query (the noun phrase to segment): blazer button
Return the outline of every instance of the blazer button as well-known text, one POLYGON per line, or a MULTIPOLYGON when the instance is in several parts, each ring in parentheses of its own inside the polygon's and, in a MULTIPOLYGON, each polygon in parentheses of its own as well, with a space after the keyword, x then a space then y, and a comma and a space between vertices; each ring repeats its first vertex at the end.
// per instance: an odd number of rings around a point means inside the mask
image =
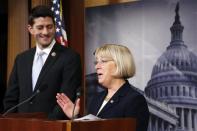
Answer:
POLYGON ((30 104, 32 105, 33 103, 31 100, 30 104))
POLYGON ((111 105, 113 102, 114 104, 114 100, 110 100, 111 105))

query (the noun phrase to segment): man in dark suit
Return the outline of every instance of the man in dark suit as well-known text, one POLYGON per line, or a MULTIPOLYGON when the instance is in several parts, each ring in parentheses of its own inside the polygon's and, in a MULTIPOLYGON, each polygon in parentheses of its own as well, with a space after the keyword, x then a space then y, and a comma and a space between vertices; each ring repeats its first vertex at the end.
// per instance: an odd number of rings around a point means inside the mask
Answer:
POLYGON ((80 56, 70 48, 67 48, 61 45, 56 43, 54 39, 55 33, 55 24, 54 20, 53 13, 48 6, 38 6, 33 8, 29 17, 29 22, 28 29, 31 35, 35 38, 36 42, 36 47, 24 52, 20 54, 16 57, 13 69, 10 77, 6 94, 4 100, 4 106, 6 111, 21 102, 27 99, 31 96, 36 93, 36 94, 32 99, 10 112, 43 112, 47 113, 49 118, 56 119, 65 119, 65 116, 61 109, 56 102, 56 97, 57 92, 62 92, 66 94, 74 102, 76 92, 81 83, 81 65, 80 56), (43 65, 37 65, 42 64, 43 65))

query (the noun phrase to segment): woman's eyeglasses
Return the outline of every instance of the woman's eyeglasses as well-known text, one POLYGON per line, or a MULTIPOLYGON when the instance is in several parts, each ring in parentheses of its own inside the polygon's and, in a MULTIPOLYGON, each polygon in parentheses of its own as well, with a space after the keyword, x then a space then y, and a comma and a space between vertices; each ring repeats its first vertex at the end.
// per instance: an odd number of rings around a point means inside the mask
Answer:
POLYGON ((96 61, 94 63, 95 65, 100 64, 101 64, 101 65, 106 63, 110 61, 114 61, 112 60, 103 60, 105 59, 101 60, 103 59, 96 61))

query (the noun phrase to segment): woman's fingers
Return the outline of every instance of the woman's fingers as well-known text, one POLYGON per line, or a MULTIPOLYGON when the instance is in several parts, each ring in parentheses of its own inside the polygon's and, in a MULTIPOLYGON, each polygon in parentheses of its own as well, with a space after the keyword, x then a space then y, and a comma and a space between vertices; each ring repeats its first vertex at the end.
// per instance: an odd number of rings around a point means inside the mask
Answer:
POLYGON ((58 99, 57 102, 58 104, 63 110, 64 104, 62 104, 58 99))
POLYGON ((79 113, 80 107, 80 99, 78 98, 76 102, 76 104, 75 111, 74 109, 74 105, 72 101, 63 93, 57 93, 57 94, 56 96, 58 105, 60 106, 66 115, 70 118, 72 117, 72 115, 73 109, 74 111, 74 115, 77 115, 79 113))
POLYGON ((69 102, 70 102, 69 98, 62 93, 61 94, 59 93, 58 92, 56 97, 57 99, 58 100, 64 105, 68 103, 69 102))
POLYGON ((58 104, 62 107, 60 108, 65 108, 63 107, 67 104, 67 100, 63 98, 61 94, 58 93, 56 97, 57 99, 58 104))

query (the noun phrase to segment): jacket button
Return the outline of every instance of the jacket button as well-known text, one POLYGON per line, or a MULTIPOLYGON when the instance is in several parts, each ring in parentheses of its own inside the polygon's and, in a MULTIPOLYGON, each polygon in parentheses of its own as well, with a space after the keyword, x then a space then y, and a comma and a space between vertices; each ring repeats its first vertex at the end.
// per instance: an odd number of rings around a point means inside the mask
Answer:
POLYGON ((32 105, 33 103, 31 100, 30 104, 32 105))

